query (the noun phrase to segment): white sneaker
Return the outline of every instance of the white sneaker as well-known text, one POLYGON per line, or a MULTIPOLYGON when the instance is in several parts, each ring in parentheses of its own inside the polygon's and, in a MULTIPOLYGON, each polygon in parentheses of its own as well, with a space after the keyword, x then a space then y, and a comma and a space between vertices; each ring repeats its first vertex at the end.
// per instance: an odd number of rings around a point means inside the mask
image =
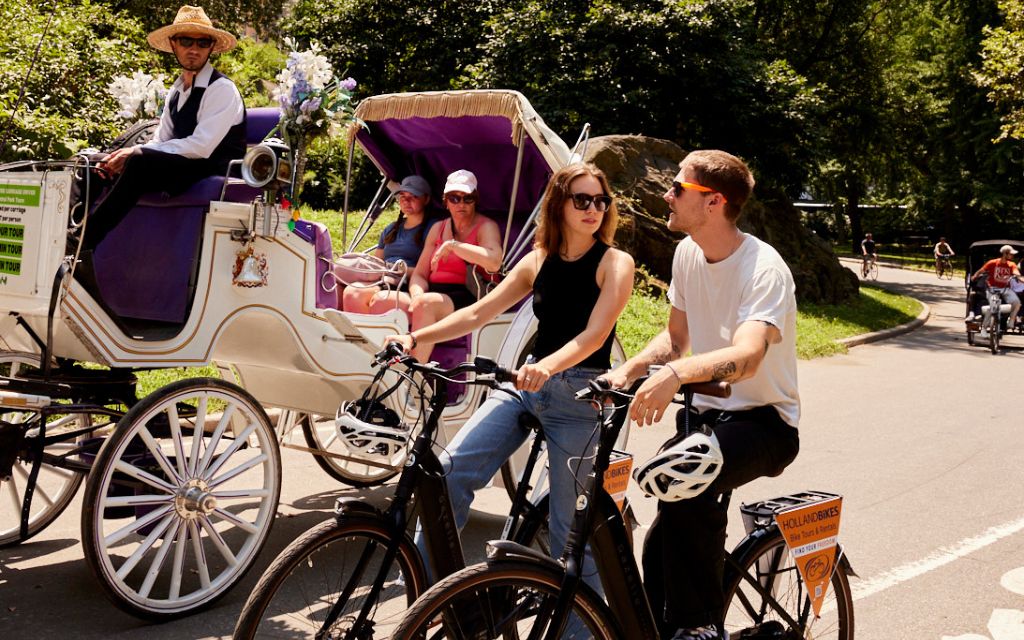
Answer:
POLYGON ((965 320, 968 321, 972 321, 976 318, 975 313, 971 312, 966 316, 965 320))
POLYGON ((979 331, 978 335, 978 339, 985 340, 989 339, 990 335, 988 331, 983 329, 983 330, 979 331))

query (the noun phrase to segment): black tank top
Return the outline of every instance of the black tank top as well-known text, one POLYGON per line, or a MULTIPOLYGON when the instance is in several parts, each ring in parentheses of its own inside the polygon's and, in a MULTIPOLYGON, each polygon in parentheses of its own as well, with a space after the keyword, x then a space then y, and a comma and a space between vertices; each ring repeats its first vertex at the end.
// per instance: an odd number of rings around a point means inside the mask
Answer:
MULTIPOLYGON (((582 332, 586 327, 600 294, 596 279, 597 268, 609 246, 598 240, 582 257, 572 262, 565 261, 558 254, 546 257, 534 282, 533 310, 539 321, 537 336, 532 352, 535 359, 539 360, 558 350, 582 332)), ((610 369, 610 353, 616 332, 614 328, 602 346, 584 360, 575 366, 604 369, 610 369)))

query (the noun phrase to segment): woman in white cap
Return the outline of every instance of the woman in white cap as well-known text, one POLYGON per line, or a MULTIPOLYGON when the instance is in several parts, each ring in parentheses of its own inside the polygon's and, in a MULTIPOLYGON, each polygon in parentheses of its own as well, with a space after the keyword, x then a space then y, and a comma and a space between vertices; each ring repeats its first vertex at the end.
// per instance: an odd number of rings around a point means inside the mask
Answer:
MULTIPOLYGON (((580 479, 589 474, 596 445, 595 429, 596 410, 588 403, 575 402, 574 393, 609 369, 616 322, 631 295, 635 264, 631 255, 611 247, 617 225, 617 213, 605 175, 592 164, 572 164, 558 171, 549 182, 543 198, 533 251, 522 258, 501 283, 478 302, 429 326, 414 329, 410 334, 386 337, 414 354, 418 343, 440 341, 463 335, 487 322, 531 293, 539 327, 528 361, 519 368, 515 392, 492 394, 458 433, 442 456, 456 522, 460 529, 466 522, 475 490, 482 488, 530 434, 518 421, 524 411, 537 417, 543 426, 550 460, 550 550, 558 558, 566 541, 580 479)), ((583 572, 589 585, 601 589, 589 550, 583 572)))
MULTIPOLYGON (((409 290, 412 300, 409 309, 412 329, 426 327, 460 309, 475 303, 477 298, 466 286, 467 272, 476 266, 491 272, 499 270, 503 254, 500 231, 496 222, 478 213, 476 205, 479 199, 477 177, 469 170, 459 170, 449 174, 444 190, 444 203, 451 216, 430 228, 425 244, 428 249, 422 253, 410 280, 409 290)), ((428 361, 435 341, 423 340, 410 353, 422 362, 428 361)))
MULTIPOLYGON (((395 191, 400 212, 396 221, 386 226, 382 232, 374 255, 391 266, 401 259, 411 271, 417 264, 425 246, 427 232, 435 220, 428 219, 427 210, 431 193, 429 183, 420 175, 411 175, 406 177, 395 191)), ((409 282, 408 276, 398 289, 383 289, 378 286, 363 287, 347 286, 343 293, 343 311, 367 314, 379 314, 398 307, 404 311, 408 310, 411 300, 408 290, 409 282)))

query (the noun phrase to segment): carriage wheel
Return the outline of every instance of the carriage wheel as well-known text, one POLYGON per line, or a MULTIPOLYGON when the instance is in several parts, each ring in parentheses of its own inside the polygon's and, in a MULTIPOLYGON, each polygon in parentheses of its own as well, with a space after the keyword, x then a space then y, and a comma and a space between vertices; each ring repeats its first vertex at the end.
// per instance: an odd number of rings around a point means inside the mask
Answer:
MULTIPOLYGON (((313 454, 317 464, 329 475, 338 481, 353 487, 367 487, 381 484, 394 477, 399 469, 375 467, 359 461, 329 456, 313 454)), ((311 414, 301 414, 299 418, 304 436, 309 448, 342 455, 349 455, 349 451, 340 441, 333 417, 311 414)))
POLYGON ((280 491, 281 462, 278 444, 269 419, 257 401, 238 386, 212 377, 180 380, 155 391, 129 410, 103 447, 87 480, 82 519, 82 535, 86 558, 109 599, 122 609, 137 616, 158 620, 179 617, 212 604, 245 575, 266 540, 275 514, 280 491))
MULTIPOLYGON (((14 462, 11 475, 0 479, 0 548, 17 544, 37 534, 58 518, 71 502, 83 480, 83 474, 43 463, 36 480, 29 518, 27 535, 21 536, 21 520, 23 504, 32 466, 31 461, 20 458, 14 462)), ((39 355, 22 352, 0 352, 0 375, 14 377, 27 369, 38 369, 40 362, 39 355)), ((47 436, 57 435, 62 431, 74 431, 87 425, 89 416, 77 415, 52 416, 47 425, 47 436)), ((34 418, 36 413, 4 412, 0 419, 10 423, 23 423, 34 418)), ((72 451, 76 446, 74 441, 54 443, 45 449, 47 454, 60 455, 72 451)))

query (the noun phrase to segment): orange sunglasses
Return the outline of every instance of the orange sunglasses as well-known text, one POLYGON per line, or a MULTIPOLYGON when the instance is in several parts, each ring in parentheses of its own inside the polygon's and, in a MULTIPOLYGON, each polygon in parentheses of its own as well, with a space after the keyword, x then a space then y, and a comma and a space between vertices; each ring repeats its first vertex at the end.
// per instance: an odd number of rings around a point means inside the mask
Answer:
MULTIPOLYGON (((713 189, 697 183, 673 181, 672 186, 673 192, 673 196, 677 198, 681 196, 683 190, 691 190, 706 193, 721 193, 713 189)), ((727 201, 723 194, 723 202, 727 202, 727 201)))

